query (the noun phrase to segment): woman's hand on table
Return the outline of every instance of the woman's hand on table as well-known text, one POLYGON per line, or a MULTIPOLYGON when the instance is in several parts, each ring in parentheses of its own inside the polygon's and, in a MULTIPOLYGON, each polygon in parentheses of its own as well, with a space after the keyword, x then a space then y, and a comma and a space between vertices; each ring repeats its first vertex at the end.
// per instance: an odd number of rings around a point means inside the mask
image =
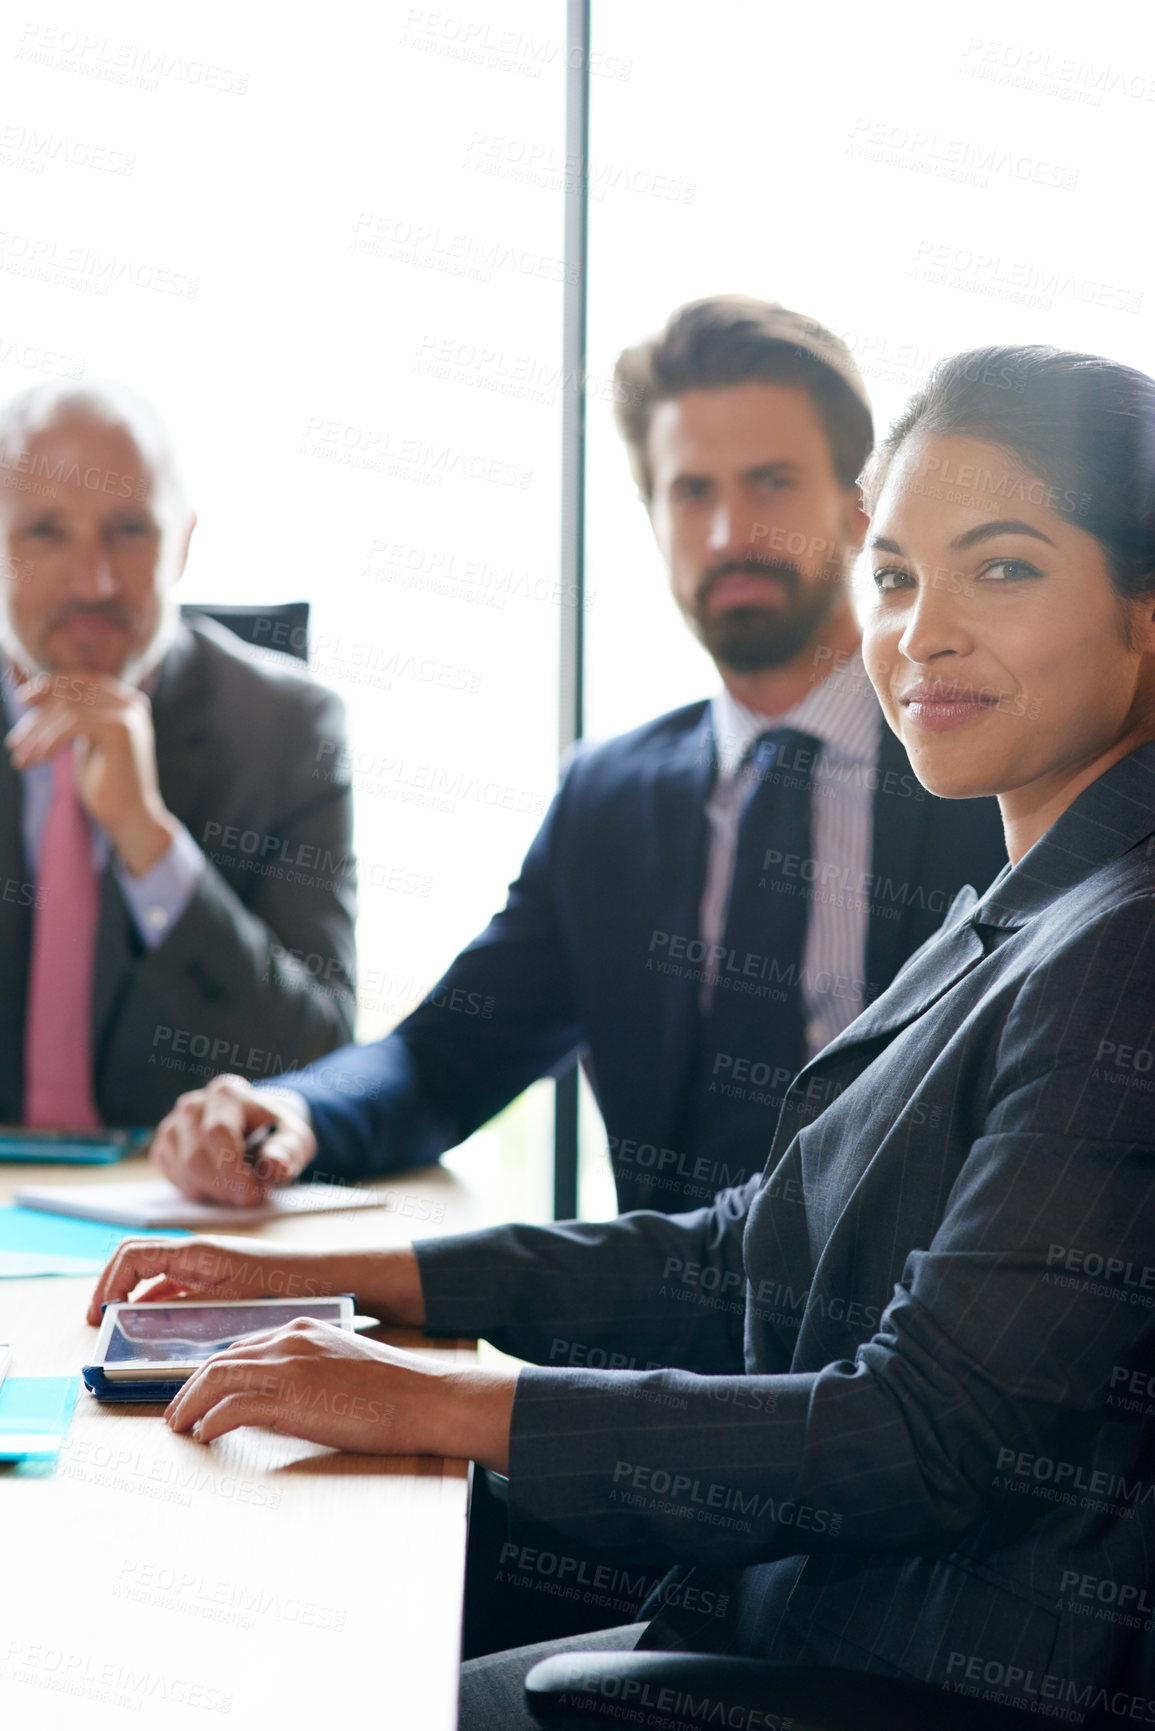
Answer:
POLYGON ((416 1255, 410 1246, 368 1251, 330 1252, 252 1239, 200 1235, 185 1239, 129 1238, 123 1240, 100 1276, 87 1311, 88 1323, 99 1325, 102 1304, 127 1300, 143 1281, 153 1282, 141 1296, 143 1303, 184 1299, 245 1300, 261 1297, 306 1299, 351 1291, 385 1321, 421 1327, 425 1313, 416 1255))
MULTIPOLYGON (((517 1373, 458 1367, 369 1340, 310 1318, 298 1318, 281 1328, 248 1335, 195 1371, 165 1413, 172 1428, 206 1443, 241 1425, 256 1425, 339 1449, 387 1455, 425 1453, 475 1459, 500 1471, 507 1471, 509 1426, 517 1373)), ((265 1296, 304 1299, 350 1291, 389 1321, 419 1327, 425 1319, 418 1263, 412 1247, 335 1253, 241 1238, 197 1236, 189 1239, 129 1238, 120 1245, 97 1282, 87 1320, 97 1326, 103 1303, 128 1300, 141 1283, 150 1282, 137 1303, 195 1298, 244 1300, 265 1296)))
POLYGON ((206 1443, 240 1426, 257 1426, 347 1451, 388 1455, 423 1453, 474 1459, 501 1472, 508 1471, 509 1428, 517 1373, 450 1366, 407 1351, 365 1339, 314 1319, 300 1318, 279 1329, 249 1336, 205 1363, 174 1398, 164 1415, 172 1429, 206 1443))

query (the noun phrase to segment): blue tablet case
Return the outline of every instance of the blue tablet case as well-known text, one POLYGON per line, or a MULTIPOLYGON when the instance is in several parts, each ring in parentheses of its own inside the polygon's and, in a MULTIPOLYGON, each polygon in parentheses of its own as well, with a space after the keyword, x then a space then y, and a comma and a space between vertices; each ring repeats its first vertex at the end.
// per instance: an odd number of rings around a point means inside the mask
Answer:
MULTIPOLYGON (((167 1403, 173 1399, 189 1378, 148 1381, 109 1379, 101 1365, 82 1365, 81 1372, 85 1386, 97 1400, 110 1404, 134 1404, 167 1403)), ((333 1294, 326 1297, 353 1297, 353 1294, 333 1294)), ((102 1317, 108 1305, 104 1303, 101 1308, 102 1317)))
POLYGON ((182 1388, 186 1379, 149 1382, 110 1380, 100 1365, 87 1365, 82 1367, 81 1373, 86 1387, 96 1399, 109 1404, 132 1404, 169 1403, 182 1388))

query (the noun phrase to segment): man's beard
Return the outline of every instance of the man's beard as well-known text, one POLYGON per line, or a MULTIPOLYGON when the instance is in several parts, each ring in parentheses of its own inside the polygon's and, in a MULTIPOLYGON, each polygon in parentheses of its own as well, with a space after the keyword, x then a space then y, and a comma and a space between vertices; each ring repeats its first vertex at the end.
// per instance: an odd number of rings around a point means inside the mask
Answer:
MULTIPOLYGON (((149 642, 129 653, 110 676, 132 685, 141 685, 156 668, 179 629, 180 613, 170 585, 161 595, 156 628, 149 642)), ((90 615, 105 618, 131 634, 137 623, 137 609, 117 597, 106 601, 93 603, 67 602, 51 612, 43 623, 43 635, 47 637, 70 617, 90 615)), ((16 633, 0 585, 0 646, 14 665, 31 675, 57 672, 62 670, 41 657, 33 655, 16 633)), ((83 670, 71 669, 82 675, 83 670)))
POLYGON ((808 586, 794 564, 748 556, 741 560, 729 561, 709 569, 700 582, 694 604, 694 616, 703 645, 715 661, 736 673, 751 673, 787 665, 807 646, 838 605, 844 588, 835 571, 808 586), (712 611, 708 606, 710 594, 722 579, 735 573, 776 578, 785 590, 785 599, 777 605, 744 604, 712 611))

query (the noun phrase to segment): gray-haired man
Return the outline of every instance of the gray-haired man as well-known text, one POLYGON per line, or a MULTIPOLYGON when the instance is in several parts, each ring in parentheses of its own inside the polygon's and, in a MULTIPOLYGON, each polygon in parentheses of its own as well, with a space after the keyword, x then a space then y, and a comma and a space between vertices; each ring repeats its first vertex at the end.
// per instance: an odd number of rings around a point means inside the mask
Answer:
POLYGON ((186 1091, 226 1064, 255 1079, 322 1055, 352 1032, 354 961, 350 791, 343 779, 318 779, 317 768, 338 763, 344 738, 342 706, 299 673, 264 668, 210 622, 181 629, 174 595, 195 523, 163 424, 148 404, 124 388, 59 382, 27 391, 0 409, 0 670, 7 733, 0 761, 0 957, 7 989, 0 1005, 0 1120, 73 1129, 154 1122, 186 1091), (318 861, 314 883, 277 867, 285 843, 318 861))

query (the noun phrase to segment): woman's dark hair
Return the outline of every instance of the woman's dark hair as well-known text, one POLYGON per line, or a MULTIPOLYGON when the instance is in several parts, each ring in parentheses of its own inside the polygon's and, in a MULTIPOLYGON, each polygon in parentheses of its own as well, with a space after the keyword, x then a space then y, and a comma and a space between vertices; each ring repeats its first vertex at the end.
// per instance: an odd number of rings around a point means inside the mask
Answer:
MULTIPOLYGON (((865 468, 861 481, 868 510, 873 510, 898 451, 914 437, 967 436, 998 446, 1048 486, 1044 502, 1062 513, 1101 544, 1115 588, 1125 600, 1155 592, 1155 380, 1141 372, 1100 357, 1039 346, 978 348, 943 360, 888 433, 865 468)), ((976 490, 990 490, 993 500, 1013 497, 1008 478, 983 474, 976 480, 976 490)))

